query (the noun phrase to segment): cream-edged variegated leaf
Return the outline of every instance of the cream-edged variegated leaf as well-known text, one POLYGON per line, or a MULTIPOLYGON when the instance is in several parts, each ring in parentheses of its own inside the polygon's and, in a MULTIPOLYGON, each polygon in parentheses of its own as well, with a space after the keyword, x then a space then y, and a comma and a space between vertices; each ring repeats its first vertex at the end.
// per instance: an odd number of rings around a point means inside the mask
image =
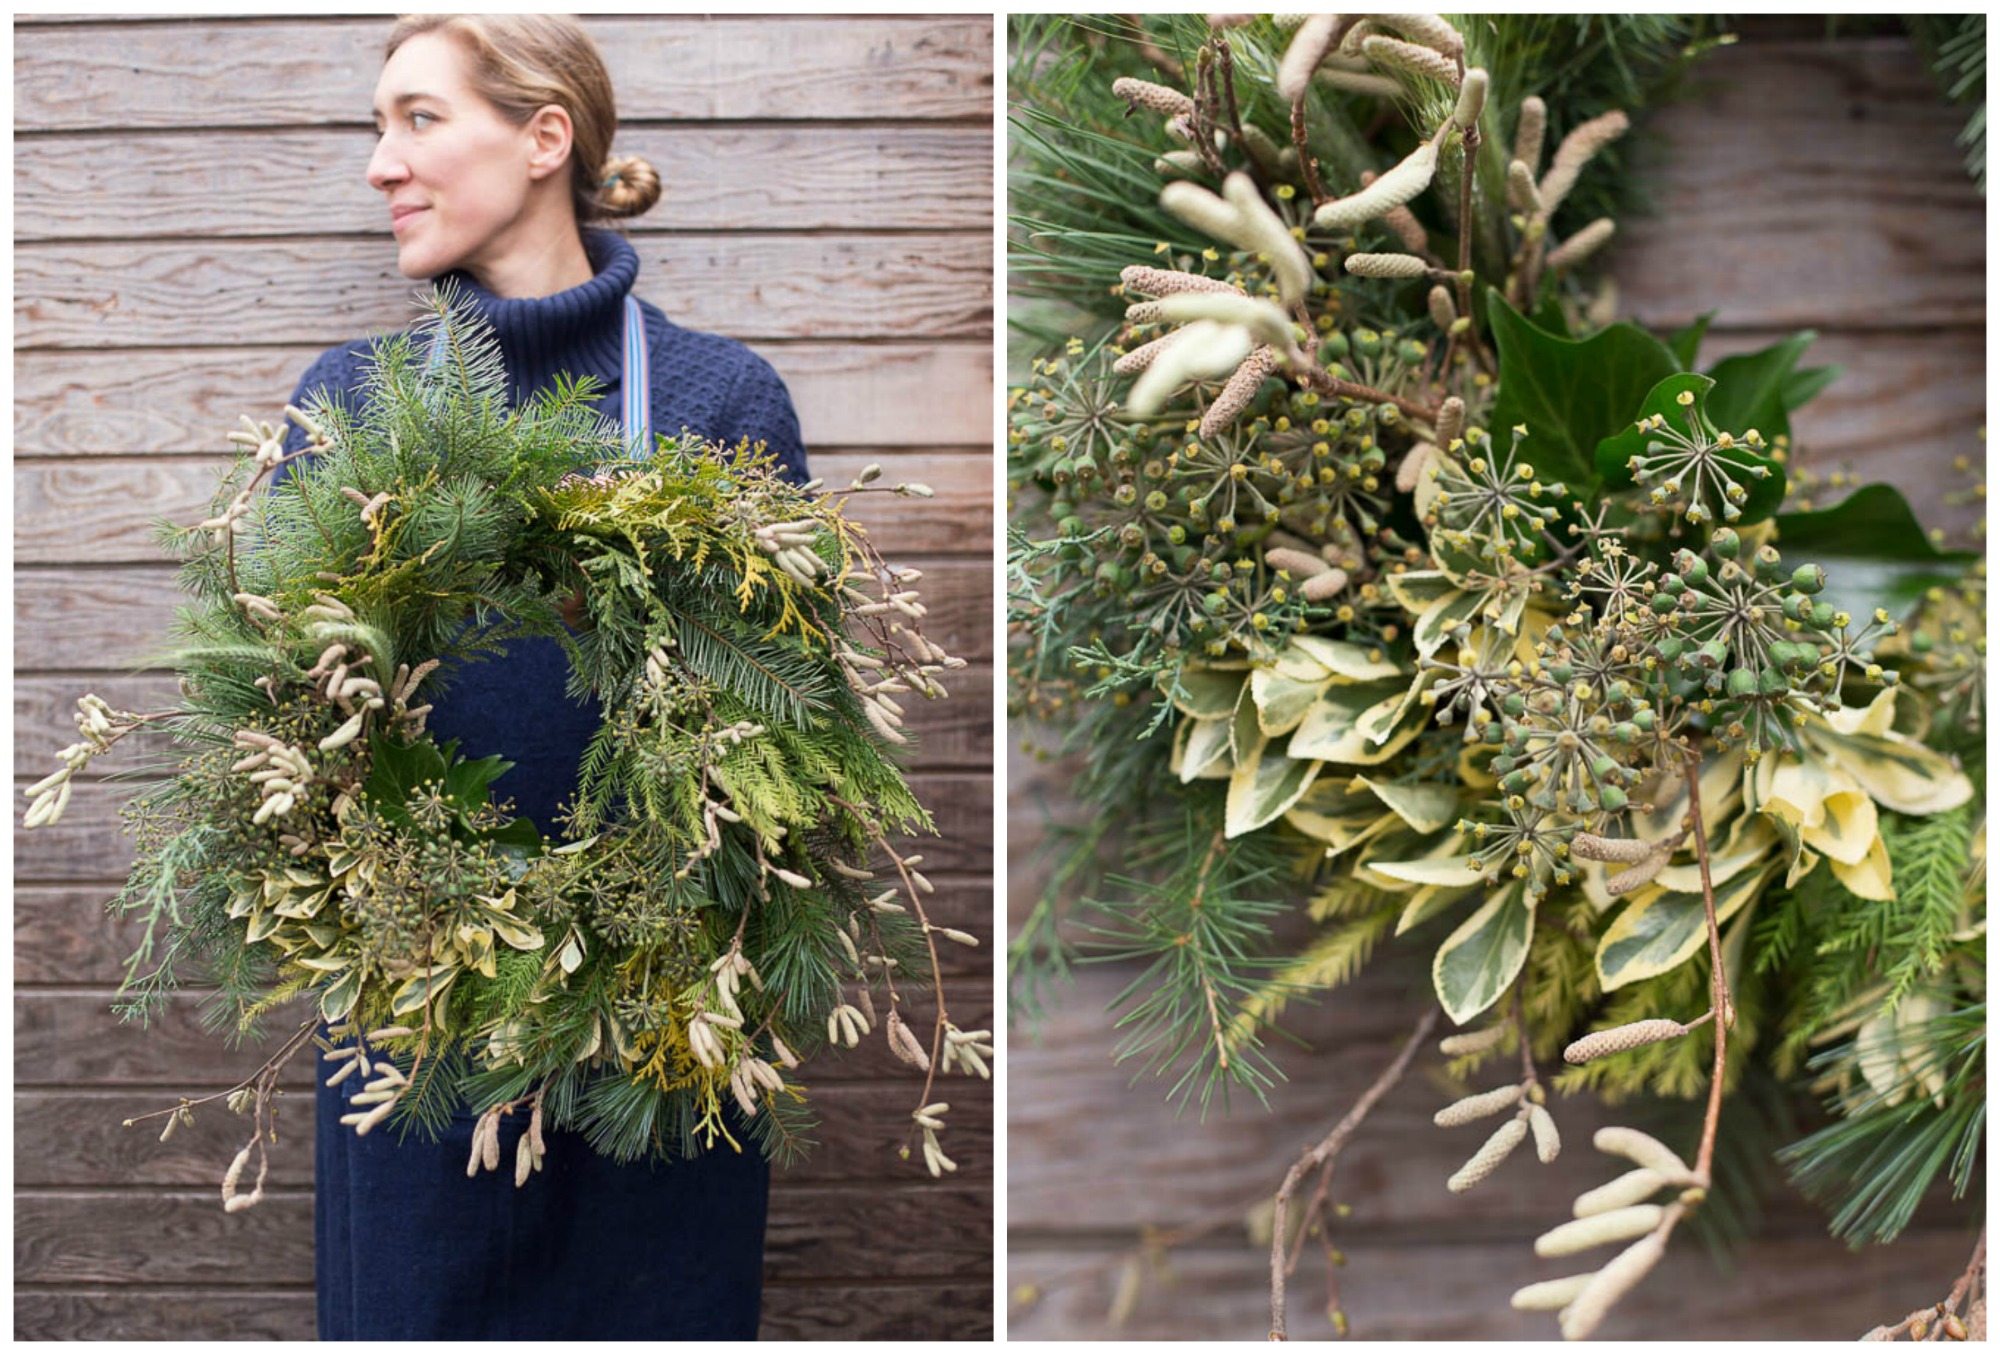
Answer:
MULTIPOLYGON (((1685 777, 1677 768, 1652 777, 1632 794, 1631 836, 1657 841, 1677 833, 1687 813, 1689 796, 1685 777)), ((1745 759, 1741 749, 1713 750, 1703 757, 1700 785, 1704 824, 1710 841, 1720 840, 1723 828, 1743 799, 1745 759)))
POLYGON ((1877 902, 1892 902, 1896 897, 1889 855, 1884 841, 1878 836, 1872 839, 1869 849, 1859 861, 1849 862, 1828 856, 1829 866, 1842 885, 1859 897, 1877 902))
POLYGON ((1209 775, 1227 775, 1230 744, 1230 720, 1226 718, 1190 720, 1184 723, 1178 757, 1177 775, 1184 784, 1209 775))
POLYGON ((1257 743, 1247 758, 1241 758, 1230 778, 1225 810, 1225 836, 1233 839, 1262 827, 1281 815, 1310 788, 1323 763, 1291 758, 1269 741, 1257 743))
POLYGON ((1390 680, 1402 675, 1404 670, 1377 650, 1354 643, 1311 636, 1302 636, 1293 640, 1291 648, 1309 657, 1335 677, 1350 682, 1365 682, 1390 680))
POLYGON ((1472 622, 1479 615, 1487 600, 1487 594, 1455 588, 1431 604, 1419 615, 1412 629, 1412 639, 1420 656, 1428 658, 1446 643, 1454 629, 1462 623, 1472 622))
POLYGON ((1497 891, 1446 939, 1434 957, 1432 971, 1434 986, 1443 1009, 1455 1024, 1463 1026, 1493 1005, 1514 980, 1526 958, 1534 920, 1534 909, 1520 884, 1511 884, 1497 891))
POLYGON ((1439 832, 1457 817, 1458 792, 1456 787, 1427 782, 1401 783, 1372 780, 1361 776, 1356 782, 1368 789, 1415 831, 1426 834, 1439 832))
POLYGON ((1409 896, 1396 923, 1395 934, 1399 936, 1439 915, 1466 895, 1468 891, 1464 888, 1440 886, 1424 886, 1409 896))
POLYGON ((1481 882, 1485 877, 1483 872, 1472 867, 1470 863, 1474 858, 1467 854, 1400 861, 1368 861, 1365 867, 1370 873, 1408 884, 1471 887, 1481 882))
POLYGON ((1248 675, 1246 671, 1191 666, 1182 668, 1174 677, 1162 680, 1170 685, 1169 692, 1173 705, 1183 714, 1200 720, 1230 715, 1235 711, 1240 693, 1248 675))
POLYGON ((1414 617, 1420 615, 1436 602, 1450 594, 1460 591, 1457 583, 1440 569, 1387 574, 1382 580, 1396 602, 1414 617))
POLYGON ((1296 670, 1304 665, 1293 664, 1289 669, 1283 666, 1257 669, 1251 675, 1250 688, 1261 732, 1269 737, 1288 733, 1296 727, 1316 700, 1334 681, 1332 674, 1316 665, 1311 666, 1312 676, 1301 679, 1296 670))
MULTIPOLYGON (((1602 988, 1607 992, 1672 970, 1689 959, 1706 944, 1705 906, 1699 887, 1692 891, 1670 890, 1655 884, 1635 895, 1603 935, 1597 948, 1596 964, 1602 988)), ((1718 923, 1726 922, 1755 898, 1779 866, 1775 859, 1759 869, 1745 872, 1714 890, 1718 923)))
POLYGON ((1334 684, 1322 692, 1291 736, 1290 755, 1353 764, 1381 760, 1367 758, 1370 748, 1368 733, 1362 729, 1363 720, 1373 714, 1375 722, 1381 719, 1382 707, 1397 708, 1406 694, 1405 684, 1374 683, 1349 685, 1334 684))
POLYGON ((1898 734, 1825 734, 1814 740, 1829 752, 1841 770, 1854 779, 1877 804, 1900 813, 1915 815, 1940 814, 1967 802, 1973 794, 1972 782, 1944 755, 1898 734))
POLYGON ((361 966, 356 966, 323 991, 320 1000, 321 1017, 328 1022, 337 1022, 346 1017, 356 1004, 363 984, 363 972, 361 966))
MULTIPOLYGON (((1765 862, 1780 845, 1779 831, 1764 816, 1744 815, 1735 820, 1728 839, 1713 850, 1710 859, 1710 881, 1718 889, 1743 871, 1765 862)), ((1663 888, 1698 894, 1701 888, 1699 861, 1685 860, 1662 869, 1653 882, 1663 888)), ((1692 845, 1682 848, 1682 856, 1692 855, 1692 845)))

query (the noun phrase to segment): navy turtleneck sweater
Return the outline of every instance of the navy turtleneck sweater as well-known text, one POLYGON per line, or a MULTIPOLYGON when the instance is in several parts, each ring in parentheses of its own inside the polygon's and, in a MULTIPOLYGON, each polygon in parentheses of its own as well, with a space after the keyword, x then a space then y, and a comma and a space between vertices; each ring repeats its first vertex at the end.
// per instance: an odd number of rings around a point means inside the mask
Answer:
MULTIPOLYGON (((516 764, 493 788, 548 835, 559 835, 558 808, 573 799, 582 752, 601 721, 599 706, 567 697, 568 659, 554 639, 512 641, 504 654, 431 679, 426 694, 436 705, 427 724, 439 741, 457 738, 466 757, 501 754, 516 764)), ((558 371, 598 378, 600 412, 615 418, 620 400, 624 301, 639 271, 636 253, 623 236, 587 229, 582 235, 594 276, 588 283, 544 298, 498 298, 463 271, 447 274, 495 330, 517 402, 552 383, 558 371)), ((730 446, 743 438, 766 443, 796 483, 807 479, 806 455, 788 391, 768 363, 735 340, 680 328, 642 299, 651 370, 651 416, 655 435, 687 429, 730 446)), ((354 404, 368 355, 378 340, 362 338, 328 350, 311 364, 291 400, 297 406, 318 389, 354 404)), ((288 433, 287 451, 299 451, 305 435, 295 426, 288 433)))

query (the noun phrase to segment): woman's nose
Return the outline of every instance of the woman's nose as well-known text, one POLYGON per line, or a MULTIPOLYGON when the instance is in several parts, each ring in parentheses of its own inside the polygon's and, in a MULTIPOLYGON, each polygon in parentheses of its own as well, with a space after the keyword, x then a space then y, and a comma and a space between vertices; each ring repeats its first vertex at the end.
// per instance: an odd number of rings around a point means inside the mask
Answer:
POLYGON ((379 191, 388 191, 409 178, 408 166, 394 152, 387 137, 378 141, 367 170, 367 181, 371 187, 379 191))

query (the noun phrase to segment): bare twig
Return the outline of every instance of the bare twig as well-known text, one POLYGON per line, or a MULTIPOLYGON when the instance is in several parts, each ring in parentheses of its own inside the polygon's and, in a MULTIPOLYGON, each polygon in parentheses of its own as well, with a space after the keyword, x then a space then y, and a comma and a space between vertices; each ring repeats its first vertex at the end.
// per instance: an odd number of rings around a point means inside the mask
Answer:
POLYGON ((1704 1189, 1709 1183, 1723 1092, 1727 1031, 1734 1024, 1735 1013, 1727 982, 1710 870, 1710 858, 1702 812, 1699 781, 1701 768, 1699 754, 1690 751, 1686 771, 1690 795, 1689 820, 1694 838, 1701 881, 1712 971, 1711 978, 1712 1005, 1716 1015, 1712 1079, 1697 1159, 1693 1167, 1696 1175, 1704 1189))
POLYGON ((1271 1315, 1270 1340, 1287 1340, 1285 1290, 1287 1271, 1286 1236, 1290 1199, 1305 1174, 1317 1167, 1328 1166, 1383 1096, 1403 1077, 1414 1057, 1435 1026, 1438 1016, 1437 1007, 1429 1007, 1391 1064, 1359 1098, 1331 1131, 1318 1143, 1292 1164, 1275 1196, 1271 1256, 1271 1315))

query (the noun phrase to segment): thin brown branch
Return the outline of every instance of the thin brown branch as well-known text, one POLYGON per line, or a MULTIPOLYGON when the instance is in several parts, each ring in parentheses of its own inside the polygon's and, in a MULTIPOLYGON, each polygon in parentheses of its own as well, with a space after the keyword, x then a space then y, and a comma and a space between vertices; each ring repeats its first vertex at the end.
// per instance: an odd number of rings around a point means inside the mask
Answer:
POLYGON ((1292 103, 1290 123, 1293 144, 1299 159, 1302 176, 1314 207, 1330 200, 1319 177, 1316 158, 1309 151, 1304 114, 1305 108, 1304 99, 1300 98, 1292 103))
POLYGON ((1734 1024, 1735 1015, 1725 970, 1711 874, 1710 857, 1703 818, 1699 782, 1701 769, 1700 754, 1690 751, 1685 771, 1690 792, 1689 819, 1696 846, 1712 970, 1711 979, 1712 1005, 1716 1013, 1713 1069, 1701 1140, 1694 1171, 1704 1189, 1709 1185, 1723 1092, 1727 1031, 1734 1024))
POLYGON ((1403 1078, 1420 1047, 1433 1031, 1438 1018, 1438 1008, 1429 1006, 1392 1062, 1325 1137, 1291 1165, 1274 1198, 1273 1228, 1271 1252, 1271 1340, 1287 1340, 1285 1290, 1287 1274, 1286 1233, 1290 1200, 1300 1181, 1310 1170, 1330 1164, 1379 1101, 1403 1078))

